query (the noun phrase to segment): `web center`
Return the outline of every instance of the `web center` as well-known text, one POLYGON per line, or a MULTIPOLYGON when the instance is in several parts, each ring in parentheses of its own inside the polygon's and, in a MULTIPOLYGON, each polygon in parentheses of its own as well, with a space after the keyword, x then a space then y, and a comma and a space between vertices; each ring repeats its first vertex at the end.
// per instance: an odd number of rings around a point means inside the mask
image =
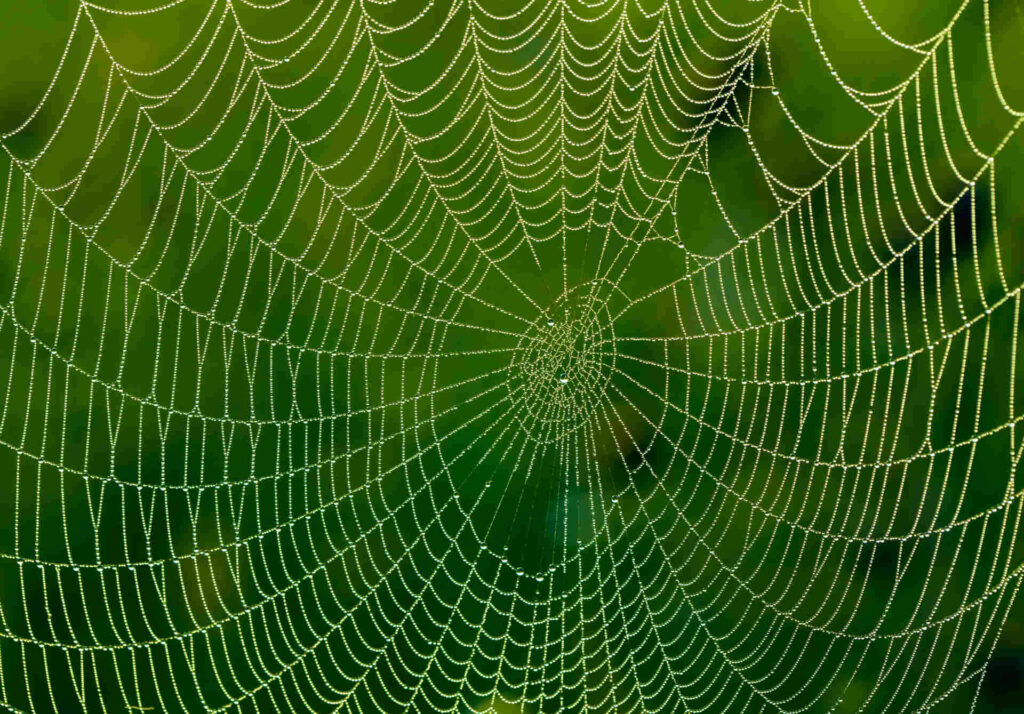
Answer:
POLYGON ((603 397, 605 386, 611 374, 614 358, 611 347, 613 334, 610 317, 606 304, 596 292, 593 285, 585 285, 563 293, 528 329, 517 346, 512 361, 512 377, 509 384, 510 395, 516 405, 517 417, 530 438, 543 443, 559 441, 585 424, 603 397))

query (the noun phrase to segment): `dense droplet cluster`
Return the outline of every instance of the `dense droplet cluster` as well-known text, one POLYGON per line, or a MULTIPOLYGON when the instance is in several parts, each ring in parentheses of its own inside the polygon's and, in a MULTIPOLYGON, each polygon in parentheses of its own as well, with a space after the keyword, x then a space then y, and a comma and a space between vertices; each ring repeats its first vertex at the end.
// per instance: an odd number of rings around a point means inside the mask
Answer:
POLYGON ((615 338, 610 313, 599 283, 594 281, 571 289, 545 308, 545 316, 529 326, 517 344, 512 356, 508 386, 516 418, 530 438, 541 443, 558 441, 586 424, 605 397, 604 390, 615 368, 614 342, 615 338))

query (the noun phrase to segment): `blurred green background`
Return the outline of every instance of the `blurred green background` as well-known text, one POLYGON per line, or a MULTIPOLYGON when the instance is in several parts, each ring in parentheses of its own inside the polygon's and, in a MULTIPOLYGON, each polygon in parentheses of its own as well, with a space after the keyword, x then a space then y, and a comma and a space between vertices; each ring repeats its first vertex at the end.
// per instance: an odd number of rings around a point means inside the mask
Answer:
POLYGON ((0 164, 5 186, 0 242, 0 704, 14 711, 838 711, 1024 712, 1024 613, 1021 608, 1021 384, 1019 287, 1024 283, 1024 7, 1010 0, 628 2, 214 2, 82 4, 43 0, 5 8, 0 26, 0 164))

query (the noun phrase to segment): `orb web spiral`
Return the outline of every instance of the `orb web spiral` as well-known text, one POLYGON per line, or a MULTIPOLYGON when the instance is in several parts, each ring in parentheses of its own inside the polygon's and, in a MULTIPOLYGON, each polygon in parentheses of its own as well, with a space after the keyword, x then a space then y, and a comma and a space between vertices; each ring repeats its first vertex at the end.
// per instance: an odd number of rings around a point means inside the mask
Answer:
POLYGON ((993 0, 911 2, 752 0, 67 0, 14 11, 2 31, 0 186, 0 705, 12 711, 307 712, 863 712, 991 710, 1019 682, 1021 542, 1023 208, 1024 36, 1016 3, 993 0))

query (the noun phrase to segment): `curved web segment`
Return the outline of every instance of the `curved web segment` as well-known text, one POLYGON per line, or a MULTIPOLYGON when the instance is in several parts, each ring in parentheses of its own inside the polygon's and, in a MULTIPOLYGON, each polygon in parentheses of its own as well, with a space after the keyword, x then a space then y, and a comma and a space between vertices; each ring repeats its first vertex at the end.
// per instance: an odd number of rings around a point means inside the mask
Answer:
POLYGON ((1013 169, 1024 162, 1020 38, 1008 2, 929 3, 905 16, 878 3, 727 2, 723 0, 331 1, 174 0, 164 4, 82 2, 72 14, 66 47, 39 104, 2 138, 0 241, 0 456, 4 477, 0 572, 0 703, 14 711, 669 711, 673 712, 969 710, 1020 586, 1022 366, 1018 362, 1024 256, 1013 169))

